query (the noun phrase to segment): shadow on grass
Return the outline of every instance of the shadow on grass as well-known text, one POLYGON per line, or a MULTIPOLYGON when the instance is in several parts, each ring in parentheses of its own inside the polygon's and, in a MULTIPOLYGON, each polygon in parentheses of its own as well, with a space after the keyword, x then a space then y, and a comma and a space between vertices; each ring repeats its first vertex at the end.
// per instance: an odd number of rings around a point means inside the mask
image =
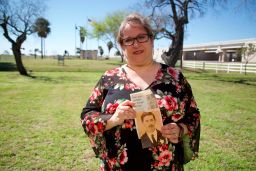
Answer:
POLYGON ((0 62, 0 72, 3 71, 17 71, 17 69, 16 64, 15 64, 11 62, 0 62))
POLYGON ((189 72, 192 74, 187 77, 188 78, 194 80, 211 80, 223 82, 231 83, 248 85, 252 86, 256 86, 256 76, 240 74, 241 75, 235 74, 237 75, 233 75, 230 73, 215 73, 211 71, 199 70, 182 69, 187 72, 189 72), (194 76, 193 74, 194 72, 194 76))
POLYGON ((79 78, 75 77, 63 76, 56 77, 46 76, 30 76, 32 79, 43 82, 52 83, 68 83, 79 82, 83 82, 86 80, 79 78))
POLYGON ((29 76, 32 78, 36 80, 45 82, 54 83, 58 83, 63 82, 63 80, 58 78, 53 78, 46 76, 29 76))

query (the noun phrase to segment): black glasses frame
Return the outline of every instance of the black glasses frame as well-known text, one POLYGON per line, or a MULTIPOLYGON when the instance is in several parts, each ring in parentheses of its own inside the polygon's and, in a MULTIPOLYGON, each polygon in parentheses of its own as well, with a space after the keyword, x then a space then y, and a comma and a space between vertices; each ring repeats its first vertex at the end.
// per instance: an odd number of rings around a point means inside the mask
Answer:
POLYGON ((122 44, 126 46, 130 46, 134 45, 135 40, 139 43, 143 43, 147 42, 151 37, 152 39, 152 35, 148 34, 139 34, 139 35, 133 38, 130 38, 122 39, 122 44), (145 40, 139 39, 142 37, 140 36, 145 36, 145 40), (126 40, 130 40, 130 42, 129 42, 126 40))

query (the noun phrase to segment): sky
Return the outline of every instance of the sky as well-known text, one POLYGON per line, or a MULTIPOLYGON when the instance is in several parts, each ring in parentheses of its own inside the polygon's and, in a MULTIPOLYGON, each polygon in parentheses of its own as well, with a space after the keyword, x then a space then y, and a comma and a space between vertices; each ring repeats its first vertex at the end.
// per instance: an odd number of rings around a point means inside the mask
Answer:
MULTIPOLYGON (((96 21, 103 20, 107 15, 119 10, 128 10, 133 5, 140 1, 138 0, 80 0, 47 0, 46 2, 47 8, 44 17, 50 21, 51 32, 45 40, 46 52, 47 55, 52 55, 63 54, 66 49, 72 56, 75 51, 75 47, 80 47, 79 38, 79 31, 75 29, 75 26, 83 26, 90 30, 90 26, 87 21, 89 18, 96 21)), ((203 17, 197 17, 189 20, 191 21, 186 26, 184 45, 190 45, 234 40, 256 38, 256 17, 254 16, 245 9, 236 8, 236 5, 230 9, 225 8, 220 10, 208 10, 203 17)), ((23 53, 27 54, 31 52, 36 48, 40 49, 40 39, 35 33, 34 35, 30 35, 22 47, 24 48, 23 53)), ((88 39, 82 46, 83 49, 97 49, 99 43, 104 49, 104 55, 108 54, 107 46, 101 41, 98 42, 96 39, 88 39)), ((3 37, 1 27, 0 30, 0 55, 7 49, 10 53, 11 44, 3 37)), ((155 41, 155 48, 167 48, 172 41, 163 39, 159 41, 155 41)), ((231 2, 236 2, 236 0, 231 2)))

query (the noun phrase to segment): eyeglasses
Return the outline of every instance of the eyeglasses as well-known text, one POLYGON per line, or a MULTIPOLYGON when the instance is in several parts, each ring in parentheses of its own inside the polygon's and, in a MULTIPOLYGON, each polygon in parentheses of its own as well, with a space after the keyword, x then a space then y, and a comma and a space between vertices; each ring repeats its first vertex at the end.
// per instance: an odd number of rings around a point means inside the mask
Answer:
POLYGON ((122 40, 122 44, 126 46, 132 46, 134 43, 136 38, 136 41, 140 43, 144 43, 148 41, 150 37, 151 39, 152 35, 146 34, 141 34, 136 37, 134 38, 127 38, 122 40))

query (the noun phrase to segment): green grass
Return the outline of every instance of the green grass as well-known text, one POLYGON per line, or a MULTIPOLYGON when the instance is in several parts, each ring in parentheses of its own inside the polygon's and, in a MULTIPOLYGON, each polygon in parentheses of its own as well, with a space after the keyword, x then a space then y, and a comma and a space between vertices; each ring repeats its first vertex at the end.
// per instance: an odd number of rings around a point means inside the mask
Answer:
MULTIPOLYGON (((19 170, 74 170, 78 171, 83 170, 93 171, 98 170, 99 162, 96 158, 88 158, 88 154, 92 153, 89 142, 82 129, 79 118, 81 110, 93 87, 100 76, 107 69, 119 65, 119 61, 70 60, 66 60, 64 66, 57 65, 57 61, 51 59, 43 60, 25 59, 24 63, 26 67, 33 70, 32 74, 36 78, 29 78, 21 76, 16 72, 10 71, 0 72, 0 170, 6 171, 19 170)), ((233 73, 228 74, 222 73, 216 74, 212 72, 195 72, 183 71, 189 81, 193 89, 194 94, 201 112, 201 117, 202 127, 199 158, 186 165, 186 170, 256 170, 255 158, 256 146, 256 127, 255 123, 256 103, 256 74, 245 75, 233 73)), ((3 67, 7 62, 10 67, 14 60, 0 60, 0 70, 3 71, 3 67)))
MULTIPOLYGON (((121 64, 120 60, 101 60, 100 59, 101 63, 100 66, 97 60, 86 60, 70 59, 66 59, 64 63, 64 65, 63 66, 61 62, 59 65, 57 59, 48 58, 44 59, 40 59, 40 58, 35 60, 33 57, 23 57, 24 59, 23 61, 24 65, 28 71, 32 69, 32 72, 88 72, 86 71, 95 72, 104 71, 110 67, 114 67, 121 64)), ((0 71, 16 70, 16 66, 14 65, 14 61, 13 57, 2 56, 2 62, 0 59, 0 71)))
POLYGON ((255 170, 256 168, 255 159, 256 145, 256 136, 255 132, 256 130, 255 119, 256 107, 255 109, 256 101, 256 75, 226 74, 215 74, 211 73, 191 74, 187 73, 190 82, 193 88, 196 99, 201 110, 202 132, 201 136, 200 157, 199 159, 187 165, 187 170, 255 170))

